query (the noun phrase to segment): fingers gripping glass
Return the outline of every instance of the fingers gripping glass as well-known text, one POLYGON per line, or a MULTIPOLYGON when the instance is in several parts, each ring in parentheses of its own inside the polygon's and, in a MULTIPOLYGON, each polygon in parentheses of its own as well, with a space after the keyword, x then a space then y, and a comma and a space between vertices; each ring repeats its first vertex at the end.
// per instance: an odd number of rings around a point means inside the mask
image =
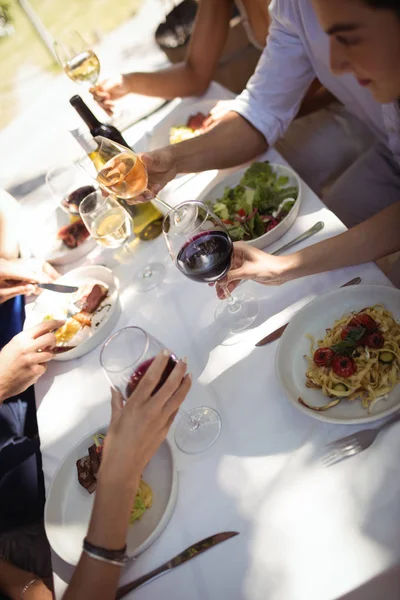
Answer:
MULTIPOLYGON (((157 354, 165 348, 163 344, 144 330, 138 327, 127 327, 115 333, 105 342, 100 355, 100 362, 113 388, 120 392, 126 401, 129 398, 144 375, 157 354)), ((178 413, 181 418, 176 425, 175 432, 175 440, 177 445, 184 453, 195 453, 202 452, 211 446, 219 436, 221 429, 221 419, 216 411, 207 407, 198 407, 187 412, 181 407, 178 413)), ((178 361, 175 355, 171 351, 168 363, 158 385, 155 389, 156 392, 165 382, 178 361)))
MULTIPOLYGON (((180 204, 175 208, 170 210, 163 220, 163 231, 170 255, 179 270, 190 279, 197 282, 214 283, 223 278, 229 270, 233 251, 233 243, 223 223, 212 211, 209 207, 202 203, 193 201, 180 204)), ((215 315, 216 320, 233 334, 245 329, 253 323, 257 316, 259 308, 257 300, 249 294, 243 293, 232 295, 226 286, 224 290, 226 301, 219 303, 215 315)))

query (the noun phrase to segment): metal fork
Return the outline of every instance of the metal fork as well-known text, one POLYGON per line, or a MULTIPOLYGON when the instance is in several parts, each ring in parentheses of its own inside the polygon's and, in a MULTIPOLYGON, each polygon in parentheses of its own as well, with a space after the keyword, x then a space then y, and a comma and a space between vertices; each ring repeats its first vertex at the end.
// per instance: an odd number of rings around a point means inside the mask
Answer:
POLYGON ((387 427, 400 420, 400 412, 399 412, 375 429, 368 429, 362 430, 328 444, 327 445, 328 451, 322 458, 323 463, 327 467, 331 466, 345 459, 355 455, 370 447, 380 432, 387 427))

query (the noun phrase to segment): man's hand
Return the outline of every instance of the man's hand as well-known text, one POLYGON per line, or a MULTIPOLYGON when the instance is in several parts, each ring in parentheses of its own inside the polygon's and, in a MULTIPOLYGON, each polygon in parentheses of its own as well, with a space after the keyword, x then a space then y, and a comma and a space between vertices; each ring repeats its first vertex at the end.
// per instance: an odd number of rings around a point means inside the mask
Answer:
POLYGON ((216 283, 216 288, 217 294, 220 299, 225 299, 224 289, 227 288, 231 292, 244 280, 252 280, 265 285, 280 285, 291 279, 290 275, 290 271, 292 260, 290 255, 281 257, 270 255, 262 251, 243 242, 235 242, 234 249, 230 269, 225 277, 216 283))
POLYGON ((127 200, 127 204, 135 204, 139 202, 147 202, 156 196, 163 187, 177 175, 177 171, 173 154, 172 147, 167 147, 152 152, 140 155, 140 159, 144 164, 148 173, 148 192, 146 192, 142 195, 137 197, 132 201, 127 200))
POLYGON ((56 338, 53 332, 63 325, 64 321, 51 320, 40 324, 15 336, 0 352, 0 403, 6 399, 22 392, 37 381, 46 371, 47 362, 53 358, 53 349, 56 345, 56 338))
POLYGON ((114 111, 115 105, 114 101, 130 93, 129 87, 127 85, 124 75, 121 75, 114 79, 107 79, 97 84, 89 90, 92 94, 95 100, 108 115, 112 115, 114 111))
POLYGON ((59 273, 48 263, 35 259, 18 259, 12 260, 0 259, 0 304, 19 295, 28 295, 38 293, 38 289, 35 284, 38 282, 51 282, 55 280, 59 277, 59 273))

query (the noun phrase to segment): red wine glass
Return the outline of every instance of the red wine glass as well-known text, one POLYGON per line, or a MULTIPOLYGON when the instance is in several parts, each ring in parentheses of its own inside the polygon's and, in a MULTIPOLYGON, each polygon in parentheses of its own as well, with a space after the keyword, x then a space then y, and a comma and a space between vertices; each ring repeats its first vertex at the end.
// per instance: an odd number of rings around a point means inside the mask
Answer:
MULTIPOLYGON (((124 399, 128 399, 158 353, 166 348, 163 344, 140 327, 132 326, 119 330, 108 338, 101 351, 100 362, 112 387, 121 393, 124 399)), ((218 414, 214 409, 202 406, 186 411, 181 407, 178 413, 180 418, 175 427, 175 440, 178 447, 184 452, 192 454, 202 452, 211 446, 219 436, 221 429, 221 420, 218 414)), ((172 371, 178 359, 171 351, 170 358, 158 385, 160 388, 172 371)))
MULTIPOLYGON (((214 283, 223 278, 229 270, 233 251, 233 243, 223 223, 213 212, 210 207, 201 202, 195 201, 180 203, 168 212, 163 221, 163 231, 170 255, 179 270, 190 279, 197 282, 214 283)), ((215 314, 216 320, 232 333, 236 333, 245 329, 253 323, 257 316, 259 308, 257 300, 248 293, 239 292, 233 295, 225 287, 226 302, 219 303, 215 314)))

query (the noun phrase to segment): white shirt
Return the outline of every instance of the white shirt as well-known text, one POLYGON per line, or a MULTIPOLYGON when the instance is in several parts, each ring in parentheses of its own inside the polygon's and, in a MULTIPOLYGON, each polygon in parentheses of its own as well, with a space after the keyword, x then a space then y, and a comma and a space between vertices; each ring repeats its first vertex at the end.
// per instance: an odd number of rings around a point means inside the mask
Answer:
POLYGON ((270 9, 272 19, 267 45, 263 52, 255 72, 244 91, 233 101, 231 109, 240 114, 262 133, 271 146, 282 137, 297 113, 304 95, 315 77, 344 104, 345 108, 368 126, 381 142, 390 148, 398 160, 400 160, 400 126, 399 119, 392 118, 397 111, 394 104, 381 105, 375 101, 368 90, 360 86, 354 76, 349 74, 338 77, 330 72, 329 39, 319 24, 310 0, 273 0, 270 9))

